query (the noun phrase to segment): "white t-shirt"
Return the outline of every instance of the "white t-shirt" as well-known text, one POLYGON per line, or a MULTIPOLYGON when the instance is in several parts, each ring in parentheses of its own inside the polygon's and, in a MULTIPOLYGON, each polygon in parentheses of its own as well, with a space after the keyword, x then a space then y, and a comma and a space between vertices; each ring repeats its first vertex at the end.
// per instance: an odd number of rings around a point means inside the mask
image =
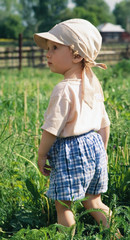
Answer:
POLYGON ((82 94, 81 79, 65 79, 55 86, 50 99, 49 105, 46 112, 44 116, 45 122, 42 128, 47 131, 56 136, 62 137, 66 137, 84 134, 92 130, 98 131, 100 129, 110 125, 109 119, 105 109, 104 103, 100 94, 95 94, 94 103, 93 108, 90 108, 82 99, 82 94))

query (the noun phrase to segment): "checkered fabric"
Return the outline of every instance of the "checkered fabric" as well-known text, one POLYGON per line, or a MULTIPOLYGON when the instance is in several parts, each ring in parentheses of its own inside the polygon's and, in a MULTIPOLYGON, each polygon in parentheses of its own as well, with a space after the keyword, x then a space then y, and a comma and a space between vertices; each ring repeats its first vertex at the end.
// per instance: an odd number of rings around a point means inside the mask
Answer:
POLYGON ((52 169, 50 176, 50 184, 49 189, 46 194, 49 198, 56 200, 76 200, 84 198, 86 193, 93 194, 99 194, 107 191, 108 178, 107 167, 106 154, 102 140, 101 136, 97 133, 93 131, 79 136, 68 137, 66 138, 58 138, 51 148, 48 155, 50 165, 52 169))

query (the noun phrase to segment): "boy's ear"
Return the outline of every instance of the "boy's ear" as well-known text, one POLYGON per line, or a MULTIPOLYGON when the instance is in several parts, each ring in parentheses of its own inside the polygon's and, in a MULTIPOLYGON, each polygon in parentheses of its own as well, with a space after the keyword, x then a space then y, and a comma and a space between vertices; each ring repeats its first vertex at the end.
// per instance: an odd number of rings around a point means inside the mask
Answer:
POLYGON ((73 63, 78 63, 82 61, 83 57, 80 56, 80 55, 77 55, 73 56, 73 63))

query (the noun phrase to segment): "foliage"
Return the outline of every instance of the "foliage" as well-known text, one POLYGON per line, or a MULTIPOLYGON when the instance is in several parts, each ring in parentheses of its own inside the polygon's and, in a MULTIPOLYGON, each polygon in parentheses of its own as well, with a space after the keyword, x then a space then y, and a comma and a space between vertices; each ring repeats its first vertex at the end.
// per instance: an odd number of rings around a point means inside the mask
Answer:
POLYGON ((47 0, 49 1, 43 0, 39 0, 38 3, 38 5, 34 7, 34 10, 37 21, 36 30, 41 31, 47 31, 51 28, 56 24, 60 22, 59 15, 64 12, 64 11, 67 7, 68 0, 59 1, 61 0, 47 0))
POLYGON ((0 34, 1 38, 4 38, 6 35, 6 38, 14 38, 14 39, 18 38, 19 33, 23 31, 24 28, 22 24, 21 19, 18 15, 9 15, 0 22, 0 34))
POLYGON ((105 1, 103 0, 92 0, 94 1, 88 0, 79 1, 81 0, 74 0, 75 4, 76 2, 77 7, 82 7, 86 12, 86 14, 85 19, 90 21, 96 26, 102 23, 109 22, 114 22, 114 18, 112 13, 110 13, 110 11, 109 7, 105 1), (92 17, 91 15, 92 13, 92 17))
POLYGON ((8 12, 14 11, 18 8, 19 4, 18 5, 17 0, 1 0, 0 3, 0 7, 3 11, 7 12, 8 15, 10 13, 8 12))
POLYGON ((24 28, 24 26, 22 24, 22 19, 20 15, 19 13, 18 15, 19 10, 19 6, 20 6, 17 0, 1 0, 0 3, 0 37, 3 38, 17 38, 20 32, 23 32, 24 28))
POLYGON ((34 34, 34 27, 36 23, 36 20, 34 15, 33 8, 38 2, 38 0, 30 0, 32 1, 28 0, 20 0, 19 13, 23 21, 23 24, 25 27, 23 34, 24 34, 24 37, 31 37, 32 39, 32 35, 34 34))
POLYGON ((27 0, 23 0, 19 1, 13 0, 0 0, 0 38, 17 38, 19 33, 23 33, 25 37, 32 37, 34 32, 43 31, 47 31, 55 25, 61 21, 66 20, 72 18, 83 18, 92 22, 96 26, 105 22, 110 22, 114 23, 116 20, 116 23, 122 25, 127 30, 127 24, 129 24, 130 0, 123 0, 119 3, 116 4, 115 10, 111 13, 108 4, 103 0, 72 0, 77 5, 73 9, 69 9, 67 3, 68 5, 68 0, 62 0, 64 1, 56 0, 31 0, 33 1, 27 0))
MULTIPOLYGON (((46 197, 45 193, 49 185, 49 178, 42 176, 37 167, 37 151, 41 135, 40 127, 43 121, 43 115, 48 104, 49 97, 54 86, 57 83, 62 79, 62 76, 50 73, 49 69, 33 69, 24 69, 20 72, 17 70, 0 70, 0 123, 1 127, 0 132, 0 202, 0 239, 22 240, 44 240, 48 239, 57 240, 62 239, 68 240, 72 239, 72 234, 75 227, 67 228, 56 224, 56 211, 54 206, 54 202, 46 197)), ((128 189, 129 181, 128 177, 129 159, 128 145, 130 141, 128 133, 129 129, 129 103, 128 101, 129 95, 128 91, 129 87, 129 75, 130 61, 125 60, 112 67, 108 65, 108 70, 104 71, 100 69, 95 70, 101 81, 103 86, 106 106, 111 122, 111 131, 108 149, 109 161, 108 167, 109 173, 109 187, 107 193, 103 194, 103 201, 113 209, 112 221, 109 229, 103 229, 102 224, 98 226, 89 214, 89 211, 85 211, 80 201, 74 202, 71 207, 76 219, 76 232, 73 240, 80 240, 103 239, 108 240, 113 239, 117 228, 119 228, 124 236, 123 239, 129 240, 129 193, 128 189)))
POLYGON ((38 0, 31 0, 33 1, 25 0, 19 0, 21 1, 13 0, 1 0, 0 3, 0 37, 3 38, 1 37, 7 38, 9 35, 9 38, 15 38, 17 37, 19 33, 24 33, 24 36, 27 37, 32 37, 32 35, 34 32, 34 26, 36 22, 34 17, 33 6, 35 6, 37 4, 38 0), (14 18, 16 23, 12 24, 11 19, 14 18), (17 28, 17 34, 14 34, 14 31, 15 33, 17 28), (8 32, 10 29, 10 34, 8 34, 8 32), (7 22, 6 23, 6 24, 3 23, 7 22))
POLYGON ((127 24, 130 24, 130 0, 123 0, 119 3, 117 3, 113 12, 115 16, 116 20, 116 23, 119 24, 127 30, 127 24))
POLYGON ((23 33, 24 37, 31 38, 34 32, 47 31, 51 28, 56 24, 62 21, 72 18, 83 18, 88 20, 92 22, 96 26, 106 22, 110 22, 114 23, 116 18, 117 23, 122 24, 120 25, 126 26, 126 19, 129 15, 129 0, 123 0, 121 3, 117 4, 114 13, 115 14, 111 13, 109 7, 105 1, 106 0, 80 0, 82 1, 76 0, 72 0, 77 5, 72 9, 68 8, 68 0, 47 0, 49 1, 43 0, 19 0, 21 1, 13 0, 0 0, 0 37, 6 38, 8 37, 13 38, 17 38, 19 33, 23 33))
POLYGON ((94 11, 90 12, 89 10, 86 10, 86 8, 79 6, 77 7, 75 7, 71 13, 74 19, 75 18, 82 18, 87 20, 94 24, 96 27, 99 23, 99 22, 97 18, 97 16, 94 11))

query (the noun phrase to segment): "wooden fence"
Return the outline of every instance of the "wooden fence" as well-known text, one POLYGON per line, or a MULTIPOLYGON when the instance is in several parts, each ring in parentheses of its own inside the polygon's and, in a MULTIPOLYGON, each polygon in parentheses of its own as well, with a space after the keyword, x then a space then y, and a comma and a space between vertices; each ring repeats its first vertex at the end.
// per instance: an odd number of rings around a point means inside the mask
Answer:
MULTIPOLYGON (((41 67, 46 66, 46 54, 44 50, 40 49, 37 47, 36 46, 26 47, 18 46, 20 47, 3 47, 5 48, 0 47, 0 68, 17 68, 21 69, 21 67, 41 67)), ((107 46, 103 45, 102 49, 97 59, 97 62, 101 62, 108 63, 112 64, 117 62, 123 59, 124 58, 129 59, 130 57, 130 46, 127 42, 127 44, 119 45, 119 44, 116 46, 107 46)))
POLYGON ((23 47, 21 53, 18 48, 12 49, 14 48, 7 48, 3 51, 0 50, 0 68, 17 68, 21 69, 21 67, 38 67, 46 65, 46 62, 45 51, 41 49, 35 48, 37 47, 23 47))

